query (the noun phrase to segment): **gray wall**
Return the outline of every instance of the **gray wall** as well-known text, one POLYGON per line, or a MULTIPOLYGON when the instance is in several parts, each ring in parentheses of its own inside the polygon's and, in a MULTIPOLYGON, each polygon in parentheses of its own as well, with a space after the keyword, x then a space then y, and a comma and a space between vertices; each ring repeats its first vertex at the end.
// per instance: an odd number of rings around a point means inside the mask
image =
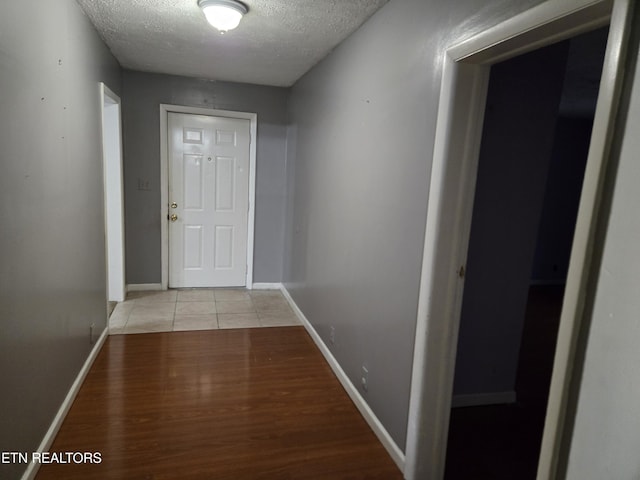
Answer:
POLYGON ((554 138, 557 114, 561 96, 569 42, 562 42, 493 66, 491 72, 480 153, 459 332, 454 387, 454 394, 489 394, 515 391, 517 367, 533 262, 554 138))
MULTIPOLYGON (((106 327, 105 258, 99 82, 104 81, 116 93, 120 91, 120 68, 74 1, 7 0, 2 3, 0 18, 0 155, 3 170, 0 179, 0 253, 0 377, 2 381, 0 400, 0 451, 33 451, 37 448, 91 349, 88 330, 93 322, 99 335, 106 327)), ((0 464, 0 477, 5 479, 19 478, 26 465, 0 464)))
POLYGON ((484 0, 447 1, 392 0, 331 54, 294 86, 290 103, 289 155, 288 162, 289 188, 285 285, 355 385, 360 385, 361 365, 367 364, 369 371, 369 391, 361 393, 401 449, 405 446, 411 370, 428 189, 440 87, 442 51, 455 40, 475 34, 536 4, 540 1, 484 0), (335 346, 329 343, 330 326, 335 327, 335 346))
POLYGON ((609 196, 610 212, 597 285, 591 308, 592 312, 584 365, 582 371, 566 478, 570 480, 595 479, 635 480, 640 478, 640 384, 639 378, 640 360, 640 294, 640 216, 637 209, 640 204, 640 163, 637 158, 640 147, 640 71, 638 65, 640 30, 640 10, 634 20, 636 33, 630 55, 633 63, 629 65, 621 128, 611 158, 614 164, 618 164, 617 177, 612 184, 606 185, 614 192, 609 196))
POLYGON ((254 282, 280 282, 282 278, 286 191, 285 161, 286 157, 286 108, 289 89, 203 80, 184 77, 125 71, 123 75, 123 126, 126 240, 126 280, 128 284, 161 283, 160 152, 160 118, 159 107, 160 103, 258 113, 255 244, 254 255, 254 282))

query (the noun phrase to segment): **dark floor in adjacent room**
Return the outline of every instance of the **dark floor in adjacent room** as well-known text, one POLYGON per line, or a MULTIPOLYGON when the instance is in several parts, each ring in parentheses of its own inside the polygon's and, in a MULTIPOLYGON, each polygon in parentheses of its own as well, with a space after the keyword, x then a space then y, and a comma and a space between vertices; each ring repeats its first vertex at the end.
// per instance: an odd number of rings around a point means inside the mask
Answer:
POLYGON ((517 383, 517 403, 510 405, 499 405, 457 408, 452 409, 447 452, 445 480, 535 480, 542 435, 556 340, 564 290, 564 286, 535 286, 530 289, 519 360, 517 383))

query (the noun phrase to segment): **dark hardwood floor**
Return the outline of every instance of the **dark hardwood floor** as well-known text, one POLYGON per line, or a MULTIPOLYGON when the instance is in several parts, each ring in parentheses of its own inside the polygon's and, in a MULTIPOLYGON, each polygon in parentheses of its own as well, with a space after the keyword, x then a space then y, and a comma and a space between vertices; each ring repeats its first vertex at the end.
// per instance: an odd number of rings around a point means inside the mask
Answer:
POLYGON ((516 385, 517 399, 516 404, 454 408, 451 412, 445 476, 445 480, 534 480, 536 476, 557 336, 564 291, 564 286, 535 286, 530 289, 520 352, 516 385))
POLYGON ((97 358, 49 452, 101 452, 101 464, 48 464, 41 467, 36 479, 214 479, 218 480, 267 479, 402 479, 401 473, 354 406, 303 327, 196 331, 114 336, 109 338, 97 358))

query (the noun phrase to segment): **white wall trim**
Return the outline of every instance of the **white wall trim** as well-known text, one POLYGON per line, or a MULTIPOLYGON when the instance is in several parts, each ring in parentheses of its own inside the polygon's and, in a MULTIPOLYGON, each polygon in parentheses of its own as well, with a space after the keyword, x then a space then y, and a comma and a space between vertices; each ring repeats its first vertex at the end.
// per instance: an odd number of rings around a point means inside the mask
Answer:
POLYGON ((109 301, 123 301, 125 296, 125 255, 124 202, 122 135, 121 99, 103 83, 100 83, 101 131, 101 140, 103 164, 103 179, 105 214, 106 261, 107 273, 107 295, 109 301))
POLYGON ((166 290, 166 287, 163 287, 162 284, 156 283, 152 283, 148 284, 131 284, 127 285, 127 292, 144 291, 153 291, 166 290))
POLYGON ((613 0, 566 0, 560 1, 548 0, 510 19, 450 47, 447 51, 448 55, 458 62, 489 65, 499 62, 603 26, 609 22, 613 0))
POLYGON ((254 283, 252 287, 253 289, 268 290, 281 290, 284 288, 283 287, 282 283, 254 283))
POLYGON ((558 469, 561 447, 564 439, 568 402, 573 376, 575 357, 584 317, 589 285, 598 274, 598 266, 592 266, 593 252, 600 248, 597 244, 597 226, 602 220, 601 208, 606 171, 615 130, 624 73, 626 49, 631 28, 632 12, 635 0, 614 0, 600 86, 574 236, 558 333, 558 337, 538 469, 538 480, 553 480, 563 474, 558 469))
POLYGON ((161 268, 162 274, 161 281, 162 289, 168 289, 169 267, 168 220, 167 222, 169 177, 168 170, 168 143, 167 132, 169 112, 232 118, 239 119, 250 120, 249 192, 248 230, 247 237, 247 269, 245 284, 249 289, 253 283, 255 220, 257 133, 257 113, 241 112, 213 109, 165 104, 160 104, 160 142, 161 204, 160 208, 161 228, 161 268))
POLYGON ((321 352, 329 365, 347 393, 363 417, 387 451, 400 470, 404 472, 405 459, 405 455, 391 437, 380 421, 360 394, 358 390, 353 384, 331 352, 289 293, 286 287, 282 286, 281 290, 283 295, 290 305, 321 352))
POLYGON ((478 406, 499 405, 516 403, 517 396, 515 391, 511 390, 511 391, 498 392, 482 393, 470 394, 454 395, 452 398, 451 407, 456 408, 478 406))
MULTIPOLYGON (((77 376, 59 409, 43 439, 36 451, 39 452, 45 452, 49 450, 61 426, 79 391, 82 384, 109 334, 108 324, 95 344, 77 376)), ((40 463, 36 462, 30 462, 21 479, 23 480, 30 480, 34 479, 40 467, 40 463)))
POLYGON ((491 64, 593 29, 608 23, 612 2, 614 6, 604 67, 568 275, 538 473, 538 480, 555 480, 580 321, 583 315, 584 295, 591 273, 591 254, 594 247, 594 232, 598 217, 603 173, 611 138, 621 82, 621 55, 628 31, 629 0, 566 0, 546 2, 448 49, 444 61, 429 196, 415 342, 407 437, 405 479, 443 479, 463 286, 457 272, 466 261, 486 92, 491 64))
POLYGON ((566 279, 533 279, 529 282, 531 286, 558 286, 565 285, 566 283, 566 279))

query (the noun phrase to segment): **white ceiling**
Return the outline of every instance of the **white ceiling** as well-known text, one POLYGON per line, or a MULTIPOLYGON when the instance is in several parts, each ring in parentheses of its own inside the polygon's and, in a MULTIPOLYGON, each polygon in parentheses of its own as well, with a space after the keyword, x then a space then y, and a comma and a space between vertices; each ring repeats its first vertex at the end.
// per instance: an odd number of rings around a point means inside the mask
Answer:
POLYGON ((195 0, 77 0, 106 43, 123 67, 134 70, 190 76, 199 78, 278 86, 290 86, 389 0, 244 0, 250 10, 237 29, 222 35, 207 23, 195 0))

